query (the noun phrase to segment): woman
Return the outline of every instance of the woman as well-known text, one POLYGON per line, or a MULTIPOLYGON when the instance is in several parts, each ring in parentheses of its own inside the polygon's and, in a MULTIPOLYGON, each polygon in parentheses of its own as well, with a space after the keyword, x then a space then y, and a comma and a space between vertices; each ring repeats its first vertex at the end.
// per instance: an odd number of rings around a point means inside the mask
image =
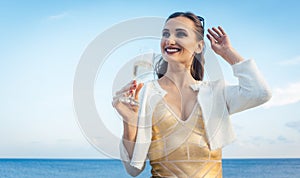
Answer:
POLYGON ((144 168, 147 156, 150 160, 152 177, 222 177, 222 147, 232 142, 235 138, 229 118, 231 114, 262 104, 270 99, 271 93, 258 70, 253 60, 244 60, 234 49, 230 43, 229 38, 221 27, 209 29, 207 36, 215 53, 219 55, 232 66, 234 74, 239 79, 239 85, 233 86, 226 85, 223 80, 203 82, 204 66, 204 19, 189 12, 178 12, 169 16, 165 23, 162 33, 161 46, 162 58, 156 65, 156 72, 159 79, 144 84, 133 81, 116 93, 113 102, 114 107, 123 118, 124 129, 122 142, 120 144, 120 152, 125 168, 130 175, 137 176, 144 168), (126 102, 119 98, 125 96, 133 96, 139 105, 134 102, 126 102))

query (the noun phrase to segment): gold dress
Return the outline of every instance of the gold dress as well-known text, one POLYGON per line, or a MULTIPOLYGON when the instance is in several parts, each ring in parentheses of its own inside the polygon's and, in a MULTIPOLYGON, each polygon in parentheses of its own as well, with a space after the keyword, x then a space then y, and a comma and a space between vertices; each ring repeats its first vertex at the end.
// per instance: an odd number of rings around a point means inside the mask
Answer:
POLYGON ((206 140, 204 125, 203 123, 201 109, 198 102, 194 107, 192 112, 188 118, 184 121, 177 117, 167 104, 163 101, 160 101, 154 110, 152 119, 153 123, 152 130, 152 142, 148 152, 148 156, 152 167, 151 173, 153 178, 158 177, 178 177, 183 178, 190 177, 199 178, 203 177, 208 178, 215 177, 217 178, 222 177, 222 149, 211 151, 206 140))

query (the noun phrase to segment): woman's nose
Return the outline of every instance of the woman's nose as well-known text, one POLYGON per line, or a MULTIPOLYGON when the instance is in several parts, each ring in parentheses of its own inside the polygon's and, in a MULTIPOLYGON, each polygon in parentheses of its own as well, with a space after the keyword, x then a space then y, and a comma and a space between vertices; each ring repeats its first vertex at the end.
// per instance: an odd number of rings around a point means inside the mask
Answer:
POLYGON ((176 42, 172 37, 168 37, 170 38, 166 39, 166 45, 172 45, 176 44, 176 42))

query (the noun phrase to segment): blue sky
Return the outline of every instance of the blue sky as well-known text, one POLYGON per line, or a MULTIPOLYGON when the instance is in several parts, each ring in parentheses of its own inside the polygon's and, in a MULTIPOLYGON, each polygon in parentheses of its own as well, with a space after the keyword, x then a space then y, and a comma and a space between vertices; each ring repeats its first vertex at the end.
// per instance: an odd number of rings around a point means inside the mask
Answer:
MULTIPOLYGON (((300 80, 299 73, 300 59, 299 34, 300 29, 299 20, 300 15, 298 9, 300 2, 289 0, 284 2, 271 0, 242 2, 236 1, 225 2, 221 1, 192 1, 188 2, 180 1, 111 1, 107 2, 89 1, 11 1, 0 1, 0 46, 1 50, 0 57, 0 108, 0 157, 29 157, 100 158, 105 157, 88 143, 77 124, 73 106, 73 84, 75 71, 82 54, 90 42, 105 30, 122 21, 134 18, 150 16, 165 17, 176 11, 191 11, 204 17, 207 27, 222 25, 229 35, 233 46, 246 58, 253 58, 273 90, 273 98, 269 103, 232 116, 233 123, 238 137, 237 141, 224 149, 224 157, 300 157, 300 106, 300 80)), ((220 63, 225 77, 229 82, 235 82, 230 66, 220 59, 220 63)), ((107 124, 117 135, 120 131, 120 124, 114 128, 115 120, 107 124)), ((101 89, 99 79, 96 88, 96 102, 101 105, 102 99, 97 97, 101 89)), ((141 49, 132 49, 131 54, 138 54, 141 49)), ((158 47, 145 45, 139 48, 145 49, 158 47)))

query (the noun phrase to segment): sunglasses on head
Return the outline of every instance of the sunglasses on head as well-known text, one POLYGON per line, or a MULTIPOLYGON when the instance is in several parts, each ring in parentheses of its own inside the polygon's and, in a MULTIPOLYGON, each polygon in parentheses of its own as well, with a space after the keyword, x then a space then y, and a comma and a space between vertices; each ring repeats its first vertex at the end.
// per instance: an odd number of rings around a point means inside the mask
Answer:
POLYGON ((201 23, 202 23, 203 28, 204 30, 205 25, 204 18, 200 16, 197 16, 201 23))

